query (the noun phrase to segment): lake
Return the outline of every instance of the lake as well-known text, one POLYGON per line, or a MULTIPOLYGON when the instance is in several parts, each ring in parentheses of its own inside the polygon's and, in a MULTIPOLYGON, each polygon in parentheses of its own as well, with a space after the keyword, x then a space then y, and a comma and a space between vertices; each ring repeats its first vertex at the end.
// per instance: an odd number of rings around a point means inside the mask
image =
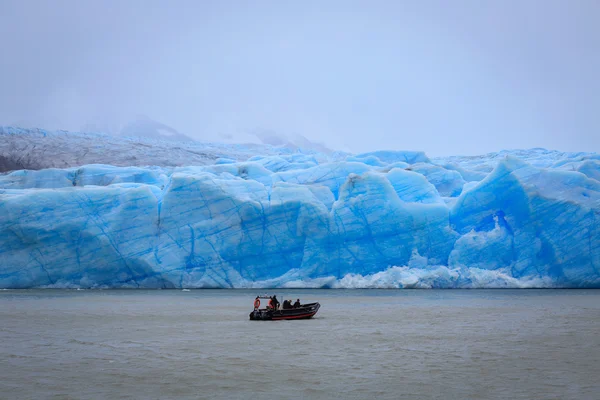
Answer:
POLYGON ((600 290, 278 290, 0 290, 0 398, 5 399, 134 399, 197 398, 249 399, 302 399, 325 398, 354 399, 502 399, 597 399, 600 395, 600 290), (283 321, 248 321, 255 295, 274 292, 279 298, 322 303, 319 313, 311 320, 283 321))

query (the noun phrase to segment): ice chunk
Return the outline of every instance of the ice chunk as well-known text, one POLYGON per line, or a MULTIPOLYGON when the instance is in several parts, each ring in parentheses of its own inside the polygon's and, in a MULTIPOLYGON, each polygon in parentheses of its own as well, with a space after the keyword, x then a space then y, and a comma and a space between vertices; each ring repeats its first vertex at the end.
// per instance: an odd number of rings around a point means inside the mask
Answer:
POLYGON ((386 176, 400 199, 406 202, 415 202, 428 204, 431 203, 441 203, 442 200, 437 190, 423 175, 410 171, 402 169, 393 169, 385 175, 386 176))
POLYGON ((298 170, 282 172, 273 175, 273 181, 280 181, 306 185, 318 185, 328 187, 337 199, 340 186, 344 183, 350 174, 361 174, 370 170, 370 167, 362 163, 352 162, 340 162, 338 163, 329 163, 310 168, 303 170, 298 170))
MULTIPOLYGON (((549 276, 565 284, 590 284, 598 281, 596 266, 600 260, 600 242, 598 238, 599 225, 600 183, 578 172, 573 172, 539 169, 515 158, 508 157, 484 180, 461 195, 451 211, 451 223, 459 234, 467 235, 472 231, 478 232, 495 230, 494 220, 512 237, 511 250, 512 254, 511 273, 516 277, 535 274, 549 276)), ((464 265, 473 265, 481 262, 476 259, 483 257, 480 251, 473 251, 462 241, 457 243, 455 259, 461 259, 464 265)), ((493 249, 499 250, 498 259, 506 258, 507 238, 494 245, 496 238, 485 245, 490 249, 482 254, 487 254, 493 249)), ((496 260, 490 260, 489 264, 493 266, 496 260)))
POLYGON ((376 166, 384 166, 385 164, 381 162, 378 158, 372 155, 368 155, 370 156, 348 156, 345 161, 354 162, 359 162, 363 163, 367 165, 376 166))
POLYGON ((430 183, 434 185, 441 196, 448 197, 457 197, 462 191, 465 181, 459 172, 453 170, 449 170, 439 166, 425 163, 417 163, 410 166, 409 170, 416 172, 425 176, 430 183))
POLYGON ((389 164, 397 162, 405 162, 411 164, 422 162, 428 163, 430 160, 423 152, 415 151, 374 151, 376 152, 364 153, 360 154, 355 157, 362 159, 369 159, 373 157, 381 161, 382 163, 389 164))

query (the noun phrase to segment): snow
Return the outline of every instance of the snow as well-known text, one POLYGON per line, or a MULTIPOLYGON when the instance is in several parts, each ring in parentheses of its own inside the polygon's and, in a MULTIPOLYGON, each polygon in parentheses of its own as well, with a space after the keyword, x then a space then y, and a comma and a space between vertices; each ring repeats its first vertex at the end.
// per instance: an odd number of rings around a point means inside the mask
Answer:
MULTIPOLYGON (((60 131, 48 131, 41 129, 27 129, 0 126, 0 155, 6 157, 19 158, 26 154, 26 160, 31 166, 27 165, 23 168, 31 169, 52 168, 67 168, 92 164, 107 164, 115 166, 167 166, 210 165, 220 159, 225 160, 244 161, 257 154, 266 156, 277 155, 290 156, 290 160, 298 154, 297 149, 260 144, 237 144, 186 142, 176 142, 149 137, 117 137, 94 133, 84 133, 60 131)), ((306 154, 311 155, 314 151, 306 150, 306 154)), ((2 163, 0 158, 0 168, 2 163)))
POLYGON ((39 170, 17 170, 0 175, 0 288, 58 287, 81 288, 127 287, 169 288, 306 287, 356 288, 600 287, 600 159, 594 153, 564 153, 539 149, 499 152, 477 157, 448 157, 431 159, 421 152, 382 151, 355 155, 340 153, 324 154, 281 147, 190 143, 138 142, 99 135, 0 128, 0 156, 9 157, 16 146, 28 145, 44 168, 39 170), (132 154, 137 158, 135 165, 126 165, 132 154))

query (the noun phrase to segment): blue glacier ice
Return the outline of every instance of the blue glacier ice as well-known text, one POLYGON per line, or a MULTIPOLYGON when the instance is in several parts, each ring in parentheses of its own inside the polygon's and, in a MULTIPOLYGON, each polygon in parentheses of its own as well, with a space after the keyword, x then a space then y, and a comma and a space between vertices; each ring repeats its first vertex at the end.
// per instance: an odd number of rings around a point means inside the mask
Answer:
MULTIPOLYGON (((283 148, 206 144, 188 144, 191 160, 172 144, 143 145, 158 155, 140 155, 146 161, 164 161, 171 150, 179 157, 177 163, 156 162, 153 166, 119 166, 96 163, 57 168, 50 159, 48 169, 20 170, 0 174, 0 288, 60 287, 85 288, 133 287, 164 288, 316 287, 351 288, 600 287, 600 157, 592 153, 564 153, 539 149, 500 152, 476 157, 429 158, 422 152, 381 151, 361 154, 323 154, 283 148)), ((94 136, 94 146, 104 146, 105 159, 124 163, 123 149, 134 144, 94 136)), ((86 136, 49 133, 43 137, 84 146, 86 136)), ((0 135, 29 139, 41 133, 6 129, 0 135)))

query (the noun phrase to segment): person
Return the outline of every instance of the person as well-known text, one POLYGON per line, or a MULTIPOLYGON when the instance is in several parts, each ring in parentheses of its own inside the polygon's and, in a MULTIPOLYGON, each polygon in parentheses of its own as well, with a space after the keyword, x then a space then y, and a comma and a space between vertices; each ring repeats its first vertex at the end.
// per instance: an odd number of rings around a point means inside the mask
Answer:
POLYGON ((275 305, 275 302, 272 295, 271 297, 270 295, 269 300, 268 307, 266 308, 273 309, 274 309, 275 305))
POLYGON ((254 308, 255 310, 259 309, 260 305, 260 300, 258 295, 255 299, 254 304, 254 308))
POLYGON ((301 307, 301 304, 299 299, 297 299, 293 306, 293 308, 297 308, 301 307))
POLYGON ((283 309, 287 309, 291 308, 291 304, 290 300, 284 300, 283 305, 283 309))
POLYGON ((273 294, 272 298, 273 304, 273 309, 276 310, 278 309, 280 304, 277 299, 275 294, 274 296, 273 294))

